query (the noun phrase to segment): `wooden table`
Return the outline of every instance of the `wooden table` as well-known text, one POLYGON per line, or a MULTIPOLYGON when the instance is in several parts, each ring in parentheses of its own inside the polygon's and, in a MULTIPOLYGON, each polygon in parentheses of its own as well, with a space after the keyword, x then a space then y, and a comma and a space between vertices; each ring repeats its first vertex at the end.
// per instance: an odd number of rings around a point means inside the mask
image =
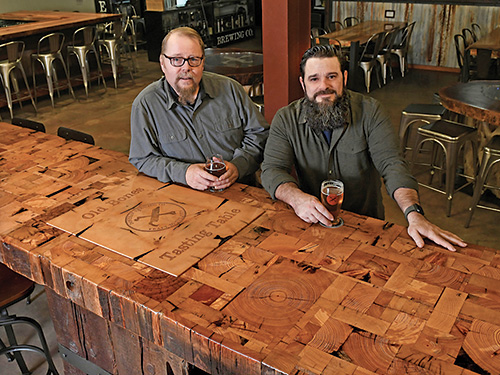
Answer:
POLYGON ((358 63, 360 52, 360 45, 366 43, 371 36, 377 33, 391 30, 396 27, 404 27, 408 23, 404 22, 370 21, 366 21, 350 27, 330 33, 319 36, 320 38, 329 39, 335 39, 339 41, 344 45, 350 45, 349 60, 349 70, 348 87, 352 88, 354 84, 354 77, 356 77, 358 69, 358 63))
POLYGON ((88 25, 109 22, 115 20, 121 19, 122 15, 118 14, 92 13, 68 12, 40 11, 14 11, 16 12, 0 13, 0 20, 8 20, 23 21, 27 23, 0 28, 0 42, 6 42, 18 39, 23 39, 29 36, 34 35, 47 34, 51 32, 60 31, 66 29, 74 29, 88 25))
POLYGON ((489 80, 483 81, 480 80, 476 81, 470 81, 466 83, 458 83, 451 86, 445 87, 439 90, 439 94, 444 107, 453 112, 458 113, 495 126, 500 126, 500 80, 489 80))
POLYGON ((263 55, 261 52, 249 51, 245 51, 234 49, 222 49, 207 48, 205 51, 206 56, 205 61, 205 70, 216 73, 228 76, 236 80, 243 85, 252 86, 261 84, 263 81, 263 55))
POLYGON ((478 79, 484 79, 488 78, 489 68, 491 61, 492 51, 500 51, 500 27, 497 27, 485 36, 469 46, 467 50, 477 50, 477 63, 478 79))
MULTIPOLYGON (((0 261, 19 273, 45 286, 58 340, 66 355, 65 374, 82 374, 80 368, 95 366, 115 374, 168 374, 180 375, 189 363, 213 374, 394 374, 415 373, 465 375, 500 372, 500 339, 500 255, 497 250, 472 245, 454 254, 429 243, 419 250, 408 236, 405 227, 343 211, 344 226, 335 230, 302 222, 284 203, 273 201, 263 189, 236 184, 221 193, 196 192, 173 184, 167 185, 137 173, 123 154, 6 124, 0 122, 0 261), (206 224, 210 232, 205 239, 218 241, 213 250, 176 277, 144 263, 144 256, 131 258, 84 239, 89 227, 73 236, 48 224, 67 214, 82 213, 89 220, 145 194, 164 194, 164 203, 172 190, 175 194, 169 204, 183 205, 183 200, 198 197, 193 205, 220 199, 219 210, 226 205, 242 206, 260 214, 232 235, 226 235, 229 226, 235 224, 230 211, 207 224, 208 208, 189 223, 194 225, 206 224), (133 187, 129 194, 114 193, 125 187, 133 187)), ((121 222, 119 211, 114 218, 116 230, 106 231, 115 249, 125 232, 133 233, 135 246, 148 252, 141 229, 127 225, 138 221, 121 222)), ((153 209, 142 223, 158 229, 162 216, 153 209)), ((163 250, 170 251, 176 244, 171 235, 163 250)), ((136 204, 125 212, 127 216, 141 206, 136 204)), ((199 239, 194 238, 184 241, 187 248, 199 239)), ((158 230, 157 241, 161 243, 164 231, 158 230)), ((186 225, 179 223, 169 234, 186 225)))

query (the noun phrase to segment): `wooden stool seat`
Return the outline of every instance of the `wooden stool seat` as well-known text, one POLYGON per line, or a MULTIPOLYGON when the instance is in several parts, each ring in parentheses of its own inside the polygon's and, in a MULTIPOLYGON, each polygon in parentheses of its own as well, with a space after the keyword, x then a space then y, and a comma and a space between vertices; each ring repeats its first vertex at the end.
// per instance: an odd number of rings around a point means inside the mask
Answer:
POLYGON ((35 285, 35 283, 11 270, 6 266, 0 263, 0 285, 2 286, 0 289, 0 311, 19 301, 28 297, 33 292, 35 285))

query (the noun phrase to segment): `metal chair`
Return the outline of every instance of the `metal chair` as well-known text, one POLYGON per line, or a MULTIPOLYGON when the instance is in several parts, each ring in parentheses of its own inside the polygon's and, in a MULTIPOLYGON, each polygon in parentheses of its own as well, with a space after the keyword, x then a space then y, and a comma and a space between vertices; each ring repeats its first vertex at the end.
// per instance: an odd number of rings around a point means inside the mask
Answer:
POLYGON ((404 156, 407 151, 411 151, 413 149, 408 146, 412 125, 418 124, 422 122, 429 123, 442 119, 446 113, 446 109, 440 104, 411 104, 406 107, 402 111, 399 129, 399 135, 401 151, 404 156))
MULTIPOLYGON (((0 355, 6 355, 10 361, 16 361, 20 370, 23 375, 31 374, 22 355, 22 352, 32 352, 40 354, 44 356, 48 365, 47 375, 59 375, 54 364, 44 335, 40 324, 32 318, 9 315, 7 309, 10 306, 27 298, 27 304, 31 303, 29 298, 35 287, 33 282, 11 270, 5 265, 0 263, 0 326, 4 327, 7 335, 8 345, 0 339, 0 355), (24 344, 19 344, 13 327, 20 324, 25 324, 34 328, 40 341, 41 347, 24 344)), ((3 369, 3 373, 8 369, 3 369)))
POLYGON ((95 45, 97 37, 97 29, 93 26, 87 26, 78 29, 73 33, 72 44, 67 46, 68 56, 67 55, 68 65, 68 70, 70 66, 70 57, 73 53, 76 57, 82 74, 82 78, 85 90, 86 96, 88 99, 88 91, 90 84, 90 69, 88 59, 87 57, 90 52, 93 52, 96 60, 98 75, 98 83, 101 78, 105 89, 107 89, 100 62, 100 58, 95 45))
POLYGON ((102 38, 98 40, 98 44, 100 47, 104 47, 107 53, 111 67, 114 81, 115 88, 117 88, 118 72, 118 67, 120 64, 120 58, 122 49, 125 52, 128 64, 130 75, 132 80, 134 79, 130 62, 132 59, 130 52, 125 45, 123 35, 123 26, 121 21, 115 21, 110 23, 106 24, 102 38))
POLYGON ((423 145, 428 142, 432 143, 432 150, 430 164, 420 163, 418 165, 425 165, 429 167, 431 176, 429 184, 419 183, 419 185, 444 194, 447 196, 447 216, 450 216, 453 196, 455 191, 459 191, 472 183, 475 176, 468 176, 462 173, 458 174, 470 180, 458 188, 455 188, 455 179, 457 172, 459 155, 466 143, 470 143, 472 147, 474 174, 477 166, 477 150, 478 146, 477 129, 458 123, 445 120, 440 120, 420 127, 417 131, 417 136, 414 145, 411 165, 414 172, 417 160, 423 145), (436 170, 441 171, 444 169, 437 165, 439 146, 443 152, 445 165, 444 171, 446 175, 444 191, 431 185, 436 170))
POLYGON ((462 35, 464 36, 466 44, 466 48, 467 47, 471 44, 477 41, 477 37, 476 36, 472 30, 468 28, 463 28, 462 31, 462 35))
POLYGON ((412 33, 414 28, 415 22, 414 22, 405 27, 400 29, 399 36, 397 36, 395 44, 391 50, 391 54, 396 54, 399 58, 400 69, 402 77, 404 77, 407 70, 407 61, 408 51, 412 33))
POLYGON ((468 228, 472 219, 472 217, 477 207, 493 211, 500 212, 499 208, 492 207, 478 204, 486 188, 500 190, 500 186, 496 186, 487 184, 490 173, 494 165, 500 162, 500 136, 493 136, 483 149, 483 155, 479 171, 476 177, 474 192, 469 210, 469 215, 466 222, 465 227, 468 228))
POLYGON ((311 42, 312 47, 313 45, 328 44, 328 40, 321 38, 318 37, 322 35, 329 33, 329 31, 323 28, 317 27, 313 27, 310 32, 311 42))
POLYGON ((455 34, 454 37, 455 47, 458 65, 460 69, 459 82, 468 82, 471 78, 475 77, 477 73, 477 69, 474 68, 472 63, 470 54, 467 48, 466 41, 465 37, 461 34, 455 34))
POLYGON ((85 143, 92 145, 96 145, 93 137, 89 134, 76 130, 64 127, 59 127, 57 133, 58 136, 63 138, 67 140, 73 140, 85 143))
POLYGON ((24 42, 20 41, 14 41, 0 45, 0 80, 4 88, 11 119, 13 118, 13 103, 11 87, 11 80, 16 95, 16 99, 22 106, 23 97, 20 97, 20 93, 19 86, 14 74, 15 69, 19 69, 22 75, 28 94, 25 98, 29 96, 36 113, 37 109, 27 79, 22 63, 22 57, 24 52, 25 46, 24 42))
POLYGON ((399 32, 399 28, 396 27, 386 33, 383 40, 381 48, 377 56, 377 60, 381 67, 383 84, 385 85, 387 82, 387 70, 389 70, 389 74, 392 80, 393 79, 392 68, 392 50, 394 46, 396 38, 399 32))
MULTIPOLYGON (((371 36, 365 45, 360 57, 359 62, 359 66, 363 69, 364 73, 366 89, 368 94, 370 92, 371 74, 374 68, 376 69, 378 64, 377 57, 381 49, 382 44, 385 32, 381 32, 375 34, 371 36)), ((380 79, 377 73, 377 78, 379 87, 381 88, 380 79)))
POLYGON ((37 48, 37 52, 31 55, 32 62, 33 82, 36 100, 36 76, 35 63, 38 62, 41 64, 44 71, 52 106, 54 108, 54 87, 55 87, 59 97, 60 95, 59 88, 60 88, 54 62, 58 60, 61 64, 67 79, 67 86, 74 99, 76 99, 71 83, 69 73, 68 71, 62 55, 62 50, 64 45, 65 37, 63 33, 52 33, 42 37, 38 42, 37 48))
POLYGON ((11 121, 12 124, 15 125, 22 127, 31 129, 36 131, 43 132, 45 133, 46 131, 44 124, 34 121, 22 118, 14 117, 11 121))
POLYGON ((359 23, 360 23, 360 21, 357 17, 351 16, 352 17, 347 17, 344 19, 344 23, 345 27, 350 27, 355 25, 359 23))

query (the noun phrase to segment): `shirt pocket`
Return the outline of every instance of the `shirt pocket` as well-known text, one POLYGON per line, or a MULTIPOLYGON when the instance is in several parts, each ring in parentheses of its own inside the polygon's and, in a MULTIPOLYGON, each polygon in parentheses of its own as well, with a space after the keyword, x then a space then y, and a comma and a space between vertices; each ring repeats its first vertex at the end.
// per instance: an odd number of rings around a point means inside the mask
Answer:
POLYGON ((174 128, 170 128, 164 131, 161 138, 160 143, 164 156, 181 160, 191 160, 193 156, 192 148, 187 135, 186 129, 182 125, 174 128))
POLYGON ((338 150, 339 165, 342 175, 357 179, 362 179, 364 172, 370 169, 372 165, 366 140, 357 138, 351 139, 346 142, 342 142, 338 145, 337 152, 338 150))
POLYGON ((230 115, 232 116, 229 116, 217 119, 215 126, 215 130, 220 133, 232 132, 237 131, 241 131, 242 125, 242 121, 239 117, 235 115, 230 115))
POLYGON ((214 127, 215 131, 216 143, 219 143, 222 148, 234 149, 238 147, 241 147, 241 143, 244 136, 243 122, 239 117, 235 115, 224 117, 217 119, 214 127))

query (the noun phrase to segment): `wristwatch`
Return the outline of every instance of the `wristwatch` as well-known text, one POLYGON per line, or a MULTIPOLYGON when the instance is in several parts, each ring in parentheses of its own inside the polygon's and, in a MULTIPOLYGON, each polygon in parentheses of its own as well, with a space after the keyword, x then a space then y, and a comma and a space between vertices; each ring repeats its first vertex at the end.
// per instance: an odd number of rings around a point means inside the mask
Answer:
POLYGON ((417 211, 416 212, 424 216, 424 211, 422 207, 418 204, 413 204, 406 209, 404 213, 406 220, 407 218, 409 213, 417 211))

